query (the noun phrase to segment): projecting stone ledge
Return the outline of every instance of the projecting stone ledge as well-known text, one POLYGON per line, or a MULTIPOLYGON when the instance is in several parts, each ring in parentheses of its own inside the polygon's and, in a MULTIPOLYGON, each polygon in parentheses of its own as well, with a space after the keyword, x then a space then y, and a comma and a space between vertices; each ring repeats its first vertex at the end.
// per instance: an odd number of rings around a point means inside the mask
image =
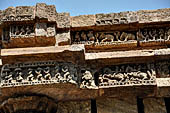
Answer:
POLYGON ((69 62, 78 63, 76 64, 83 63, 84 61, 84 45, 73 45, 69 46, 64 46, 56 47, 58 46, 44 47, 40 47, 28 48, 24 48, 6 49, 2 49, 1 52, 2 63, 4 64, 9 63, 25 62, 38 61, 47 61, 49 60, 69 62), (77 60, 78 59, 80 60, 77 60))

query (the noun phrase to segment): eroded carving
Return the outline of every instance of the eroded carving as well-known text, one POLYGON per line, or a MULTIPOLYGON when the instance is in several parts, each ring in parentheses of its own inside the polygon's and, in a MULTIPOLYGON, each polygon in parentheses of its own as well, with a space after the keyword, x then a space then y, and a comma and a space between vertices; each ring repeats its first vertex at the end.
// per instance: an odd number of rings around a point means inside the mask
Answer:
POLYGON ((84 70, 82 73, 81 83, 80 88, 87 88, 92 89, 96 89, 99 88, 95 85, 95 81, 93 76, 91 72, 87 70, 84 70))
POLYGON ((47 83, 68 83, 77 84, 78 77, 77 74, 77 70, 75 66, 73 64, 69 63, 61 63, 50 61, 48 62, 40 62, 28 63, 11 65, 5 66, 1 73, 2 73, 2 79, 1 84, 2 82, 3 86, 17 85, 31 85, 32 83, 36 84, 47 83))
POLYGON ((18 26, 11 26, 10 29, 10 37, 14 38, 25 37, 31 37, 35 36, 34 30, 34 26, 32 25, 20 25, 18 26))
POLYGON ((95 32, 91 30, 90 31, 86 31, 76 32, 73 34, 73 43, 90 43, 101 44, 106 43, 110 42, 108 43, 122 42, 133 41, 137 40, 137 38, 134 32, 122 32, 118 31, 102 32, 95 32))
POLYGON ((133 84, 135 85, 150 84, 154 84, 155 82, 156 74, 154 64, 135 64, 131 65, 129 64, 127 65, 123 65, 107 67, 102 69, 99 75, 99 86, 103 87, 106 86, 110 86, 112 87, 122 85, 129 85, 133 84))

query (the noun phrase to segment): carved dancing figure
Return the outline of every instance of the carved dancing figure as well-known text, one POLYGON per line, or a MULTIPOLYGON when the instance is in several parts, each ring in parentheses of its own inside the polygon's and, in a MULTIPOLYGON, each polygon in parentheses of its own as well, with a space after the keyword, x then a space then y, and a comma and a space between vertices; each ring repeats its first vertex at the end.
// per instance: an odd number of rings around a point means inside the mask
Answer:
POLYGON ((82 82, 80 86, 80 88, 97 88, 95 84, 93 76, 90 71, 87 71, 87 70, 83 73, 82 78, 82 82))
POLYGON ((156 29, 151 29, 149 32, 149 34, 151 38, 150 40, 151 40, 155 41, 157 36, 157 32, 156 29))
POLYGON ((15 35, 19 35, 20 34, 20 30, 19 30, 18 26, 16 26, 15 31, 15 35))
POLYGON ((37 74, 37 79, 40 81, 44 80, 42 73, 42 68, 38 67, 36 71, 35 69, 35 73, 37 74))
POLYGON ((168 40, 169 42, 170 38, 170 29, 168 29, 166 33, 166 40, 168 40))
POLYGON ((69 67, 67 65, 63 65, 65 66, 62 66, 63 78, 63 82, 69 81, 70 80, 70 76, 69 67))
POLYGON ((32 31, 28 25, 26 28, 26 35, 32 34, 31 33, 32 31))
POLYGON ((83 31, 81 34, 81 41, 87 41, 87 37, 85 33, 83 31))
POLYGON ((137 33, 137 36, 138 40, 143 41, 148 41, 149 39, 149 37, 147 29, 144 29, 141 33, 140 29, 137 33))
POLYGON ((34 80, 33 69, 31 68, 28 69, 28 73, 27 80, 29 81, 33 81, 34 80))
POLYGON ((89 39, 89 41, 95 41, 95 37, 94 36, 93 31, 89 31, 89 33, 87 35, 89 39))
POLYGON ((54 69, 55 69, 55 73, 54 71, 55 74, 54 78, 58 81, 56 82, 60 82, 61 79, 63 79, 59 71, 60 67, 59 69, 59 65, 56 65, 54 69))
POLYGON ((48 67, 47 66, 44 70, 45 75, 44 76, 45 80, 50 80, 51 79, 50 68, 48 67))
POLYGON ((13 79, 12 76, 12 75, 9 69, 5 69, 2 71, 6 71, 4 72, 6 73, 2 74, 2 78, 4 78, 4 82, 7 83, 11 83, 13 79))
POLYGON ((80 39, 79 32, 76 32, 75 37, 75 42, 80 42, 80 39))
POLYGON ((24 26, 22 26, 20 30, 20 34, 18 35, 24 35, 25 33, 24 26))
POLYGON ((163 40, 165 36, 164 33, 165 35, 165 33, 163 29, 159 29, 159 33, 158 31, 159 36, 159 40, 163 40))
POLYGON ((23 78, 23 76, 22 78, 23 74, 21 68, 17 68, 15 69, 16 75, 16 82, 22 82, 23 78))

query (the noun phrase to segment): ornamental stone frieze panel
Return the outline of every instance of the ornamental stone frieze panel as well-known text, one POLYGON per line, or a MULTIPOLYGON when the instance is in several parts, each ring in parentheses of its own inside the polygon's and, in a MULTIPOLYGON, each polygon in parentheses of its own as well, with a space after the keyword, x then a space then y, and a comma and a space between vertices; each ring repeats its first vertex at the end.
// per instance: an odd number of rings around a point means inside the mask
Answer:
POLYGON ((14 8, 15 7, 10 7, 3 11, 3 16, 2 20, 3 22, 10 21, 24 21, 33 20, 35 18, 35 14, 34 13, 35 7, 33 6, 21 6, 14 8))
POLYGON ((136 12, 121 12, 119 13, 102 14, 96 14, 96 25, 107 25, 122 24, 126 24, 131 23, 138 22, 138 17, 136 12))
POLYGON ((99 88, 117 87, 122 86, 128 86, 145 85, 156 85, 156 81, 155 83, 156 78, 156 74, 155 65, 153 63, 149 63, 147 64, 130 64, 122 65, 110 66, 103 68, 98 72, 99 74, 99 88))
POLYGON ((135 43, 139 42, 139 46, 146 46, 145 42, 146 43, 155 43, 152 45, 154 45, 159 42, 162 42, 162 44, 166 44, 163 42, 167 42, 167 45, 170 39, 170 29, 169 27, 165 27, 157 28, 151 27, 153 28, 141 28, 135 31, 99 31, 90 30, 84 31, 76 31, 72 32, 72 43, 75 44, 83 44, 92 45, 90 44, 99 45, 107 45, 116 44, 116 45, 124 43, 135 43))
POLYGON ((52 61, 48 61, 44 62, 40 62, 26 63, 22 63, 18 64, 10 65, 7 64, 2 67, 1 76, 1 83, 2 87, 20 86, 25 85, 30 85, 43 84, 62 83, 66 83, 77 84, 78 82, 77 68, 73 64, 69 63, 60 63, 52 61))
POLYGON ((132 42, 137 40, 137 38, 135 32, 126 32, 116 31, 100 32, 96 32, 92 30, 88 31, 84 31, 74 32, 73 34, 73 38, 72 40, 74 44, 97 44, 95 45, 102 44, 115 44, 115 42, 119 43, 126 42, 132 42))

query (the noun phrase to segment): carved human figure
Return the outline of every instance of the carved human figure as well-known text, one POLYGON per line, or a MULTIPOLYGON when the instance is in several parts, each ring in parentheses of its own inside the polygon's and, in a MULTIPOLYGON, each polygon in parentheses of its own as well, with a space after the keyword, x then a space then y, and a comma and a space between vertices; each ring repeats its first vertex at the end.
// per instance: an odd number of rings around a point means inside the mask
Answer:
POLYGON ((23 76, 22 78, 23 74, 21 68, 17 68, 15 69, 16 75, 16 82, 22 82, 23 78, 23 76))
POLYGON ((15 28, 15 35, 19 35, 20 33, 20 31, 17 25, 15 28))
POLYGON ((63 82, 66 82, 70 80, 70 76, 69 67, 67 65, 63 65, 61 71, 62 69, 63 75, 62 74, 63 78, 63 82))
POLYGON ((95 41, 95 37, 94 36, 93 31, 89 31, 87 35, 90 42, 91 41, 95 41))
POLYGON ((152 40, 155 41, 157 36, 157 32, 156 29, 151 29, 150 31, 149 29, 149 34, 151 38, 148 40, 152 40))
POLYGON ((56 71, 54 72, 55 74, 54 78, 58 81, 56 82, 60 82, 61 78, 62 78, 63 81, 63 79, 61 75, 59 71, 60 67, 59 69, 59 65, 56 65, 54 69, 56 71))
POLYGON ((37 79, 40 81, 44 80, 42 73, 42 68, 38 67, 36 71, 35 69, 35 73, 37 74, 37 79))
POLYGON ((9 69, 3 69, 5 70, 2 70, 6 72, 2 74, 2 78, 4 78, 4 82, 7 83, 12 83, 10 82, 14 79, 12 77, 9 69))
POLYGON ((28 69, 28 73, 27 80, 29 81, 33 81, 35 77, 34 78, 33 69, 31 68, 28 69))
POLYGON ((80 39, 79 32, 76 32, 75 37, 75 42, 80 42, 80 39))
POLYGON ((23 25, 20 30, 20 34, 18 35, 25 35, 25 30, 23 25))
POLYGON ((26 35, 32 34, 31 33, 32 31, 28 25, 26 28, 26 35))
POLYGON ((169 28, 166 32, 166 40, 168 40, 169 42, 170 38, 170 30, 169 28))
POLYGON ((165 34, 164 29, 159 29, 158 36, 159 34, 159 40, 163 40, 165 38, 165 34))
POLYGON ((82 78, 82 82, 80 86, 80 88, 97 88, 95 84, 95 82, 93 76, 90 71, 87 70, 83 73, 82 78))
POLYGON ((143 29, 142 32, 140 29, 137 33, 137 36, 138 40, 144 41, 148 41, 149 40, 149 36, 148 31, 147 29, 143 29))
POLYGON ((51 67, 47 67, 44 69, 44 73, 45 75, 44 76, 45 80, 50 80, 51 79, 50 68, 51 67))
POLYGON ((84 31, 83 33, 82 31, 81 36, 81 41, 87 41, 87 37, 84 31))

